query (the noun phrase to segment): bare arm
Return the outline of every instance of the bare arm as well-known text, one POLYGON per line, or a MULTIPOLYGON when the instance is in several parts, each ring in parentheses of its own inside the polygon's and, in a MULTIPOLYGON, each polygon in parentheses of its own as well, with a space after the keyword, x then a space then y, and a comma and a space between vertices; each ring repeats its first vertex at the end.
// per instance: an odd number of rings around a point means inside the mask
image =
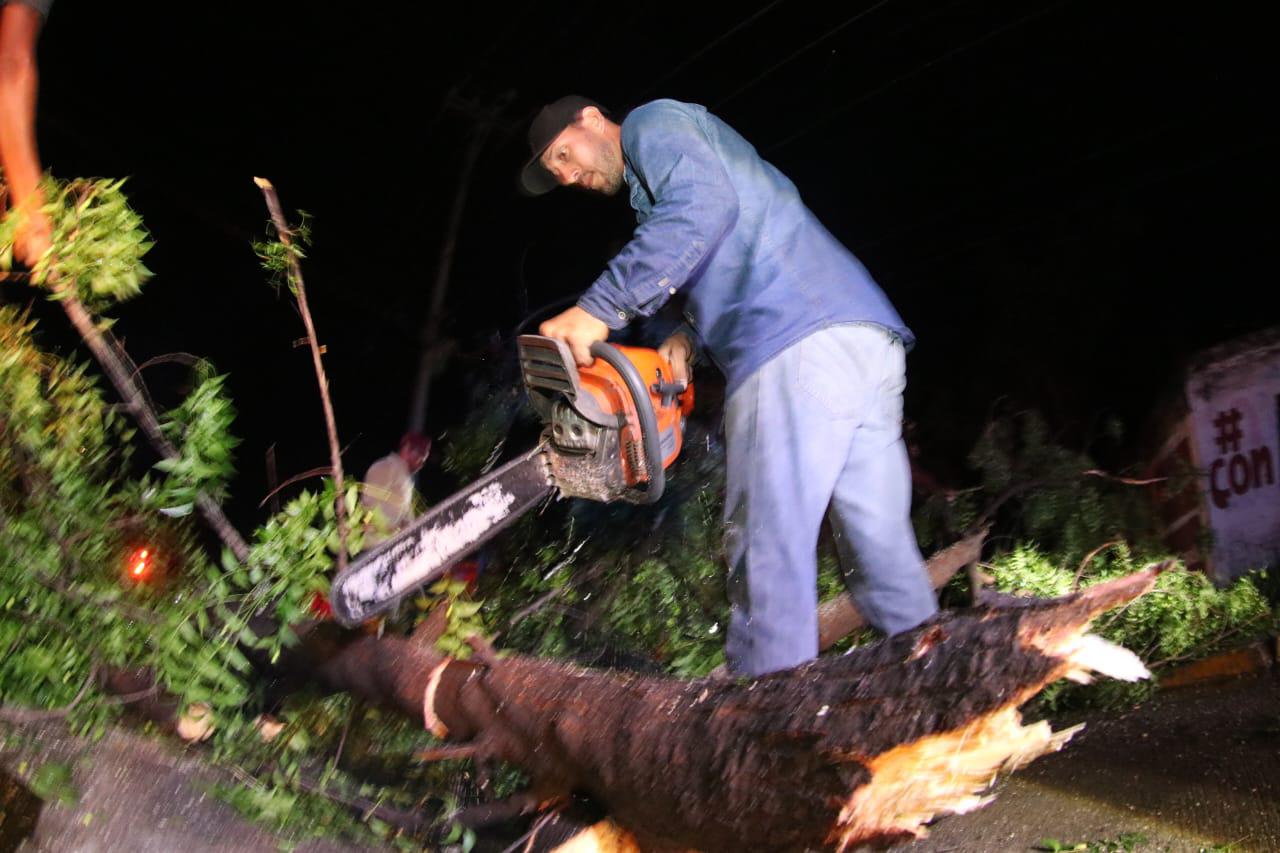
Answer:
POLYGON ((36 45, 44 19, 38 11, 21 3, 11 2, 0 7, 0 163, 11 193, 11 207, 23 215, 15 249, 20 260, 30 267, 50 246, 50 225, 40 210, 44 200, 38 188, 41 170, 35 135, 36 100, 38 85, 36 45))

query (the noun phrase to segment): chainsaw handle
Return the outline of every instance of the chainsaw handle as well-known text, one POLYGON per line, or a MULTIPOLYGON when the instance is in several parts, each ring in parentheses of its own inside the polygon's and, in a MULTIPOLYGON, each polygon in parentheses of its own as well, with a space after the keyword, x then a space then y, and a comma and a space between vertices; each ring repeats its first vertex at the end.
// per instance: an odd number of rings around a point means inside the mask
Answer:
POLYGON ((656 415, 645 383, 634 364, 613 346, 603 341, 591 343, 590 354, 602 360, 617 371, 631 395, 640 425, 645 462, 649 478, 641 503, 655 503, 661 496, 665 488, 665 475, 656 415))

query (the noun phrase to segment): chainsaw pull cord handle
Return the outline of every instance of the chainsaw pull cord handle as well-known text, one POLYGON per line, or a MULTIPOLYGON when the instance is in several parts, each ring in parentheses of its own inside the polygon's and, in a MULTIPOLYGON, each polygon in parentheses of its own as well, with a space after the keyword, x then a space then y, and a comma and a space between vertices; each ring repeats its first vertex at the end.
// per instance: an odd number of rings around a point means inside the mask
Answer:
POLYGON ((656 416, 646 385, 634 364, 613 346, 605 342, 598 341, 591 344, 590 351, 592 356, 600 358, 617 371, 632 397, 640 425, 646 470, 649 476, 647 488, 642 491, 642 503, 654 503, 662 496, 665 486, 665 476, 656 416))

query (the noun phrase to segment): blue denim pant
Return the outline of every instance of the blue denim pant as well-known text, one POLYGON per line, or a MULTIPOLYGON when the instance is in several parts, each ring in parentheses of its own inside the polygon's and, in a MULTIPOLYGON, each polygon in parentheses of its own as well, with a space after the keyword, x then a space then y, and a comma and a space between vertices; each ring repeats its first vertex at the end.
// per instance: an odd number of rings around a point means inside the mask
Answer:
POLYGON ((878 325, 852 324, 829 327, 807 336, 766 363, 733 392, 726 404, 727 474, 725 545, 729 567, 729 596, 733 606, 726 647, 729 668, 736 674, 758 675, 798 665, 817 656, 816 546, 823 517, 829 512, 846 580, 859 609, 873 626, 891 635, 914 628, 938 610, 910 520, 910 469, 901 429, 906 354, 900 341, 878 325))

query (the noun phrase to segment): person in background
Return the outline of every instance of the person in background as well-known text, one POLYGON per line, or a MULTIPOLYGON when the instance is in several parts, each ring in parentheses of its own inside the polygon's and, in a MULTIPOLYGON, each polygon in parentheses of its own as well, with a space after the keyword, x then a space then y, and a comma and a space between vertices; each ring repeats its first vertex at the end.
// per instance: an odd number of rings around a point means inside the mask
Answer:
POLYGON ((364 478, 361 501, 364 506, 379 515, 385 532, 373 535, 381 539, 399 530, 414 518, 415 477, 431 453, 431 439, 417 432, 409 431, 401 437, 397 451, 380 458, 371 465, 364 478))

